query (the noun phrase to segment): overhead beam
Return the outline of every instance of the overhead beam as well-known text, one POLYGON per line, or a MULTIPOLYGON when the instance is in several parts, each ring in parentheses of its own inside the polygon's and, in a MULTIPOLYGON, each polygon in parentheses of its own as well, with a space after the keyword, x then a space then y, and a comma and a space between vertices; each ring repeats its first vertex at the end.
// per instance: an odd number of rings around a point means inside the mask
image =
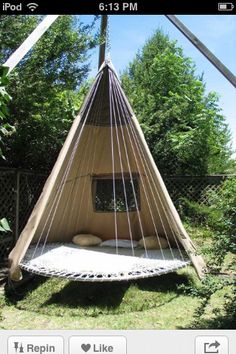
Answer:
POLYGON ((191 43, 209 60, 223 75, 235 88, 236 86, 236 76, 218 59, 201 41, 174 15, 166 15, 166 16, 181 32, 187 38, 188 38, 191 43))
POLYGON ((52 24, 58 17, 58 15, 49 15, 44 18, 28 37, 9 58, 3 65, 9 68, 8 74, 12 71, 23 58, 37 42, 52 24))
POLYGON ((107 26, 108 16, 106 15, 102 15, 101 18, 101 24, 100 37, 102 41, 102 42, 100 45, 99 51, 99 55, 98 70, 104 61, 105 59, 106 42, 107 32, 107 26))

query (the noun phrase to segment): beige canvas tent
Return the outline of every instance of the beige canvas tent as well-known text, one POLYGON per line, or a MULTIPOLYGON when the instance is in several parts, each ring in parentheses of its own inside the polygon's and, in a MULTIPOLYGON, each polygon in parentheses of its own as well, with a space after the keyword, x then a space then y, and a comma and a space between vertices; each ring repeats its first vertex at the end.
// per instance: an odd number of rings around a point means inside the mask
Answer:
POLYGON ((21 279, 21 268, 29 271, 47 276, 66 277, 73 280, 102 281, 128 279, 158 275, 172 271, 187 265, 190 259, 195 267, 199 276, 203 276, 205 264, 200 256, 196 254, 196 250, 182 224, 152 157, 138 122, 126 97, 111 63, 105 61, 99 71, 81 110, 74 122, 54 167, 45 185, 42 193, 26 225, 9 257, 10 261, 10 277, 15 280, 21 279), (80 247, 72 244, 73 236, 80 233, 98 235, 103 241, 115 239, 114 247, 80 247), (167 242, 167 248, 163 249, 159 241, 159 250, 148 250, 145 246, 145 237, 153 235, 159 240, 163 237, 167 242), (126 248, 121 247, 120 240, 130 240, 130 247, 126 248), (143 239, 144 249, 136 248, 135 241, 143 239))

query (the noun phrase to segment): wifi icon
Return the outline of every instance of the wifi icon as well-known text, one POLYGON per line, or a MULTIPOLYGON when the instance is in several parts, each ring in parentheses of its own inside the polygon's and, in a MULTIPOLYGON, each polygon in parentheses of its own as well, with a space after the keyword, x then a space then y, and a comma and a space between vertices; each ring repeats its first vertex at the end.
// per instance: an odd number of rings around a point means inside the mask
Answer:
POLYGON ((31 10, 31 12, 35 11, 35 10, 39 5, 36 3, 29 3, 28 5, 27 3, 27 7, 31 10))

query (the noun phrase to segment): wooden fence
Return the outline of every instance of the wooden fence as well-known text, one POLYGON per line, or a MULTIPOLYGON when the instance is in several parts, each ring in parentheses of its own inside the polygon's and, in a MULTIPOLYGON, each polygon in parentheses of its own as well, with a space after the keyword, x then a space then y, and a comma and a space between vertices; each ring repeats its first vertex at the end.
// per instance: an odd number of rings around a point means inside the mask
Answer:
MULTIPOLYGON (((10 223, 12 231, 11 233, 6 233, 0 232, 0 262, 5 258, 14 244, 26 223, 29 216, 41 192, 47 177, 47 175, 42 173, 34 173, 29 171, 13 169, 0 168, 0 219, 6 217, 10 223)), ((174 203, 178 209, 179 201, 184 197, 202 204, 208 204, 207 192, 213 190, 217 192, 219 190, 222 183, 228 176, 196 176, 192 177, 188 176, 165 176, 164 179, 166 186, 174 203)))

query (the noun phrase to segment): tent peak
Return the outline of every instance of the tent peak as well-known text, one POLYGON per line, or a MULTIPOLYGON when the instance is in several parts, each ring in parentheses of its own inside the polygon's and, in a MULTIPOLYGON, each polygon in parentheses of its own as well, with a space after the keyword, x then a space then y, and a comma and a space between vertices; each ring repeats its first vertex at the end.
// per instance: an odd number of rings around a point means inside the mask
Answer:
POLYGON ((126 97, 121 89, 121 86, 113 65, 110 60, 105 60, 101 66, 93 86, 92 91, 93 92, 90 99, 84 110, 81 113, 81 120, 83 123, 86 119, 86 124, 89 125, 100 126, 104 126, 108 127, 112 125, 121 125, 129 124, 132 114, 132 112, 130 108, 126 97), (113 116, 118 116, 117 120, 115 121, 113 116))
POLYGON ((109 69, 115 74, 116 78, 120 81, 118 75, 114 66, 110 58, 111 57, 107 58, 106 58, 100 67, 98 71, 98 74, 105 69, 109 69))

